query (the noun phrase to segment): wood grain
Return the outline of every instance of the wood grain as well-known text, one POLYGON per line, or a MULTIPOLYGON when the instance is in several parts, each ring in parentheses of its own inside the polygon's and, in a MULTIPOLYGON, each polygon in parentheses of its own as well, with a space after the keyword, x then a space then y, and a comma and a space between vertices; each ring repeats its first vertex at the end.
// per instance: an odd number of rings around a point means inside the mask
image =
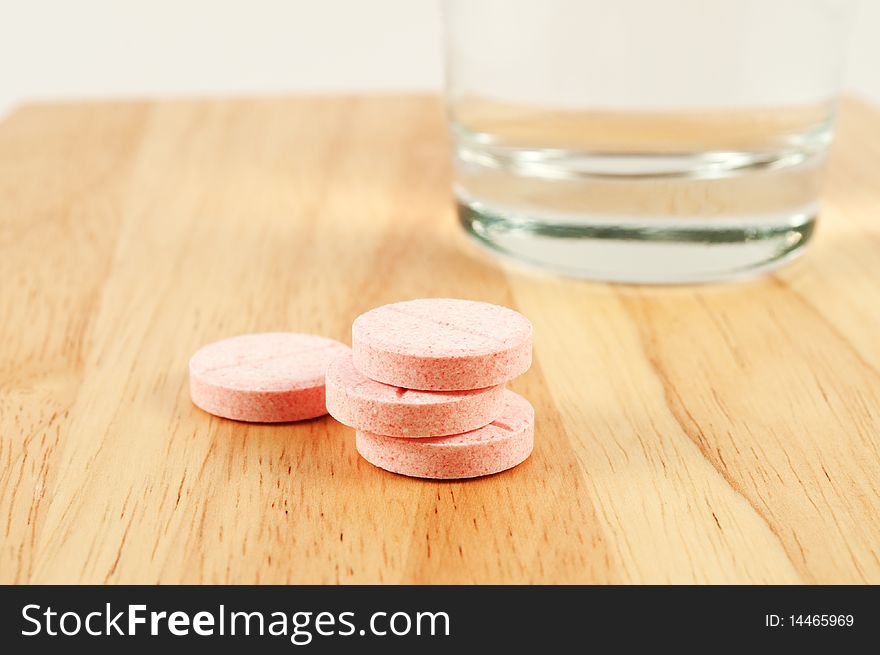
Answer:
POLYGON ((746 284, 677 288, 639 288, 575 281, 506 269, 470 246, 456 226, 451 203, 448 148, 439 101, 415 97, 319 98, 25 106, 0 124, 0 578, 3 582, 272 583, 670 582, 773 583, 880 583, 880 183, 880 112, 858 101, 845 102, 817 239, 805 257, 780 273, 746 284), (535 323, 535 366, 512 385, 536 405, 538 442, 532 459, 512 472, 469 482, 422 482, 382 472, 357 458, 352 432, 328 418, 284 426, 244 425, 207 416, 188 402, 186 363, 194 349, 219 337, 255 330, 305 330, 348 341, 352 317, 382 302, 434 295, 482 299, 519 308, 535 323))

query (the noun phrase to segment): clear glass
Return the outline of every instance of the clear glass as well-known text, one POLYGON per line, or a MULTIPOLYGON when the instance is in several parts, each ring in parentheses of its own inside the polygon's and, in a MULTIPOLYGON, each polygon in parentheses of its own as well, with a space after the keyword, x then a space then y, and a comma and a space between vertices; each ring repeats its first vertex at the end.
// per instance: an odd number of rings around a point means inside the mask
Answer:
POLYGON ((448 105, 455 158, 455 188, 460 220, 471 235, 494 251, 565 274, 615 281, 659 283, 734 279, 773 269, 800 253, 812 236, 826 154, 831 137, 853 0, 445 0, 448 105))

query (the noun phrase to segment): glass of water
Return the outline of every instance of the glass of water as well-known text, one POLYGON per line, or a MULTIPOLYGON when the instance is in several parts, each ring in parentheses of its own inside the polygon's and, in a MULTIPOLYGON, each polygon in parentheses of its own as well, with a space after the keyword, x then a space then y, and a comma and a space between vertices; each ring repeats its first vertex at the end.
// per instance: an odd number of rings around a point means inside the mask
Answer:
POLYGON ((455 187, 460 220, 472 237, 497 252, 565 274, 614 281, 660 283, 735 279, 771 270, 801 253, 813 233, 827 148, 831 139, 853 0, 445 0, 448 108, 454 145, 455 187))

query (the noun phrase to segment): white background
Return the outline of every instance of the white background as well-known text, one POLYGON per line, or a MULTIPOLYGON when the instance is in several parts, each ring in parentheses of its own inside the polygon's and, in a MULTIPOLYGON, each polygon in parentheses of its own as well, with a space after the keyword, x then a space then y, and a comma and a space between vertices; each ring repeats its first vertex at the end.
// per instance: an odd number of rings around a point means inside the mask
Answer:
MULTIPOLYGON (((442 83, 441 34, 439 0, 0 0, 0 113, 25 101, 101 97, 209 95, 352 91, 439 91, 442 83)), ((851 42, 847 80, 847 88, 880 103, 880 0, 863 0, 851 42)))

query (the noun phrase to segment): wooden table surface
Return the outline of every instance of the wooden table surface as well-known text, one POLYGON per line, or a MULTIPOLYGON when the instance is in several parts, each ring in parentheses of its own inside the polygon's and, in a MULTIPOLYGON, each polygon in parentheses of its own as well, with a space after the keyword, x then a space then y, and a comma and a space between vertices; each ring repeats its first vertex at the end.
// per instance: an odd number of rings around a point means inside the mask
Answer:
POLYGON ((422 97, 353 97, 24 106, 0 123, 0 576, 2 582, 270 583, 763 582, 880 583, 880 111, 852 99, 844 105, 817 239, 804 258, 774 276, 732 285, 668 288, 613 286, 529 273, 501 266, 470 244, 457 227, 450 198, 448 144, 439 100, 422 97), (306 331, 347 341, 354 316, 381 303, 425 295, 474 298, 516 307, 535 325, 535 363, 513 386, 537 407, 536 450, 524 465, 497 476, 465 482, 419 481, 382 472, 358 458, 352 431, 328 418, 280 426, 242 424, 210 417, 189 403, 186 364, 193 350, 219 337, 261 330, 306 331))

